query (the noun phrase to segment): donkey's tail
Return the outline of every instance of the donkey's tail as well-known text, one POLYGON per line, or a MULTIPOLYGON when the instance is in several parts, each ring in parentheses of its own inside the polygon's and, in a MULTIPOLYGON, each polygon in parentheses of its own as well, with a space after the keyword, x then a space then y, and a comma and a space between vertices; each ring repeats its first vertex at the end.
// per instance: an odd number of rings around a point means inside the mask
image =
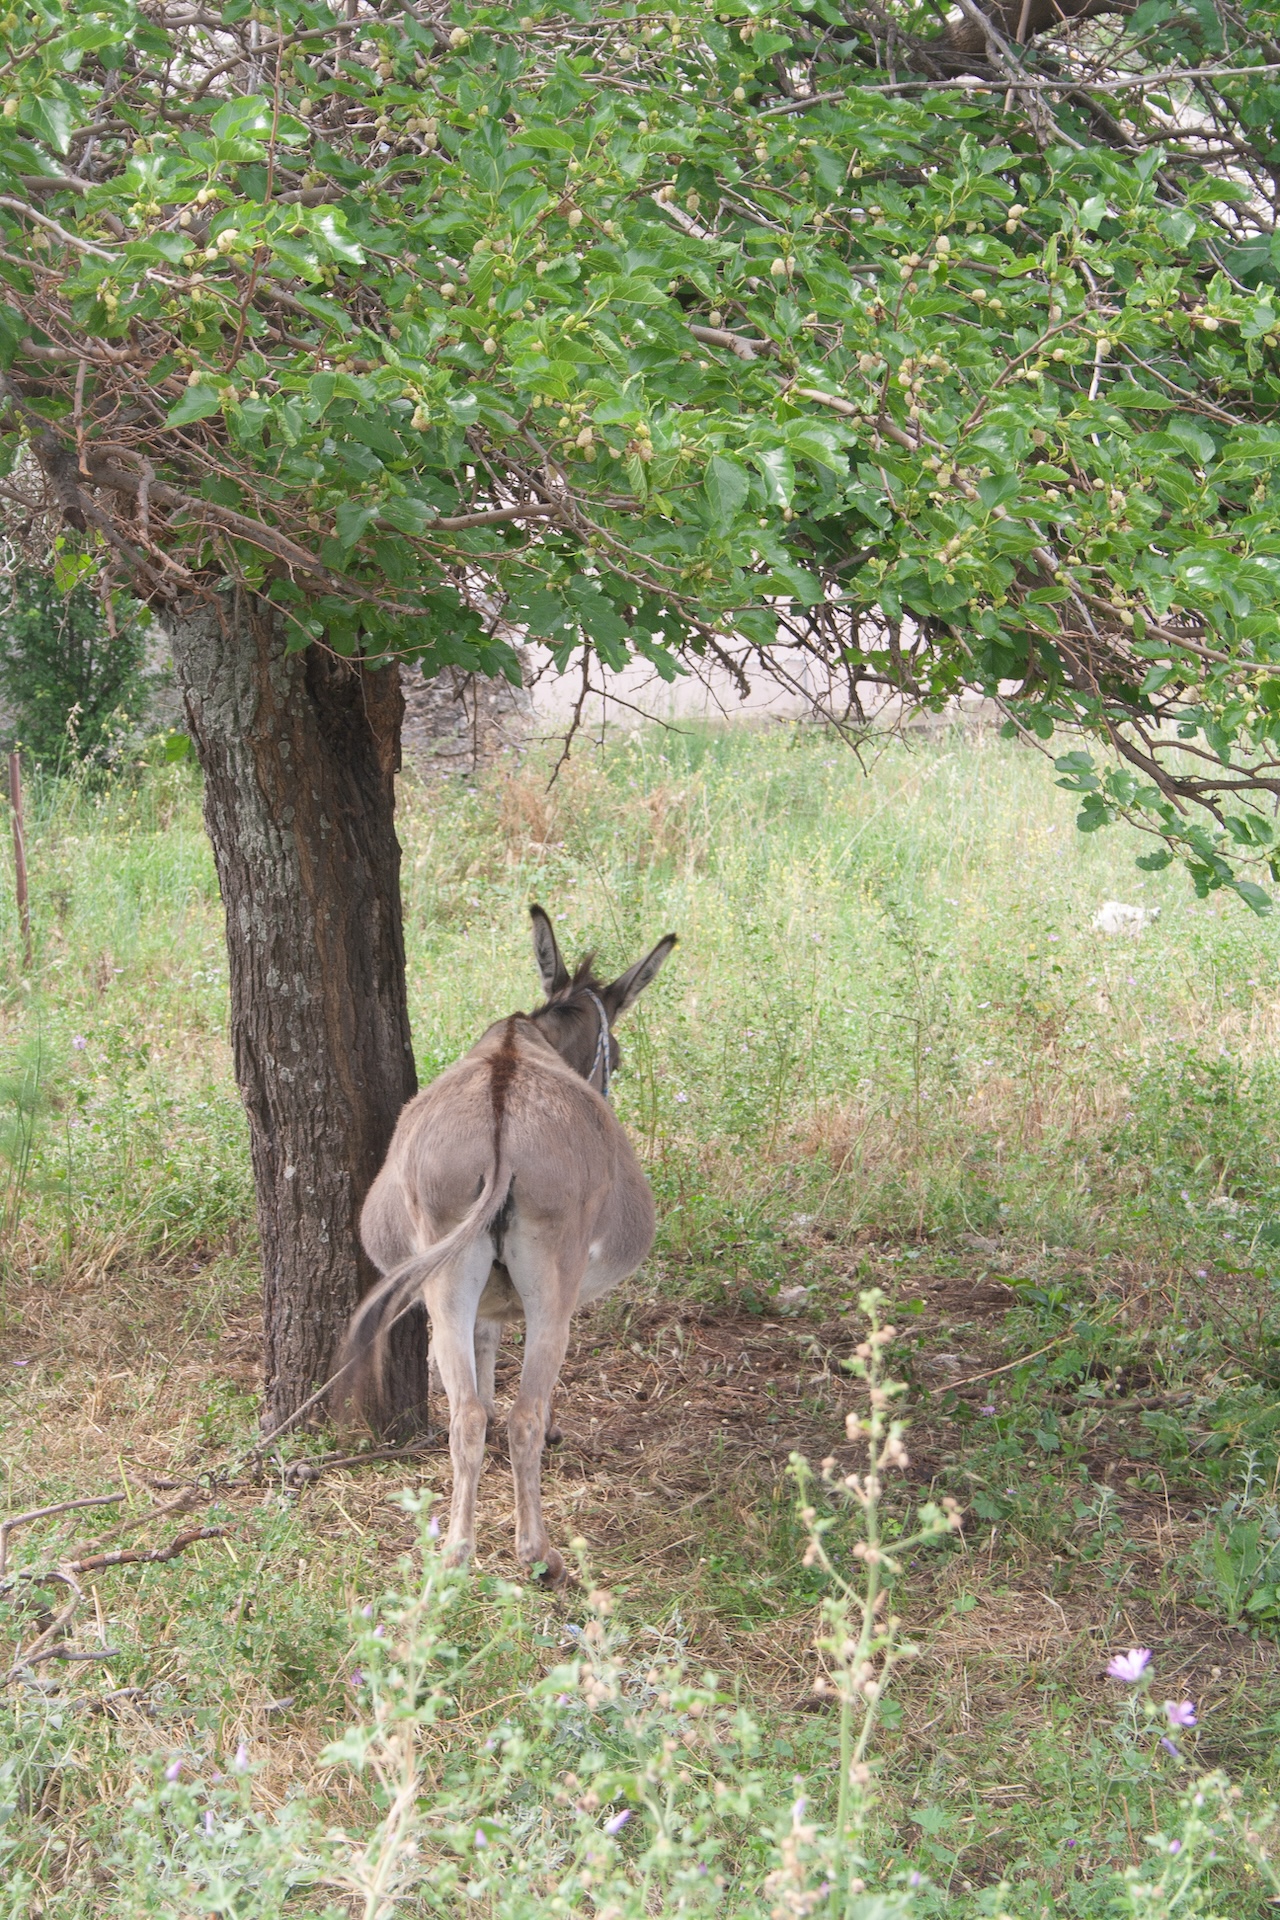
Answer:
POLYGON ((339 1370, 343 1380, 342 1398, 366 1413, 376 1410, 385 1373, 391 1328, 419 1301, 423 1285, 489 1228, 506 1203, 512 1174, 496 1154, 477 1198, 456 1226, 444 1237, 387 1273, 361 1302, 349 1326, 342 1347, 339 1370))

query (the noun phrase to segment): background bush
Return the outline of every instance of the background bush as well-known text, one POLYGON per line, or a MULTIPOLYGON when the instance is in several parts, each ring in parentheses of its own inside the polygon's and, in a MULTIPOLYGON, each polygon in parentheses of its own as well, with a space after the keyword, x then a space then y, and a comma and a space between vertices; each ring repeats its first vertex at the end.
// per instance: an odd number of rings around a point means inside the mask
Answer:
POLYGON ((60 562, 49 568, 25 567, 0 587, 0 703, 9 710, 0 719, 0 743, 7 751, 19 744, 45 767, 56 767, 70 756, 88 760, 110 756, 112 744, 144 717, 149 698, 145 663, 148 616, 135 602, 115 594, 110 626, 98 591, 84 582, 75 563, 60 562))

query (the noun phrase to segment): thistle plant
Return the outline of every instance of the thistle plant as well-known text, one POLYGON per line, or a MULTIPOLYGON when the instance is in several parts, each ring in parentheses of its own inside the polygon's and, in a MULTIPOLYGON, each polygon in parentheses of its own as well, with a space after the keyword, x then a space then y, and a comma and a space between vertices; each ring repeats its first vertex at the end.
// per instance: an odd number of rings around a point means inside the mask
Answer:
POLYGON ((1194 1701, 1165 1699, 1161 1708, 1150 1691, 1154 1675, 1152 1650, 1144 1647, 1135 1647, 1112 1657, 1107 1665, 1107 1677, 1129 1688, 1124 1701, 1118 1729, 1122 1741, 1131 1748, 1141 1747, 1145 1736, 1150 1748, 1150 1757, 1154 1762, 1157 1746, 1177 1761, 1184 1756, 1175 1739, 1175 1734, 1196 1728, 1198 1720, 1194 1701))
POLYGON ((901 1617, 891 1610, 891 1583, 902 1573, 902 1555, 960 1529, 963 1513, 952 1496, 918 1506, 914 1531, 892 1529, 893 1551, 885 1543, 892 1536, 882 1509, 888 1478, 906 1471, 910 1463, 904 1443, 905 1422, 892 1412, 907 1386, 887 1375, 887 1352, 897 1330, 881 1322, 884 1294, 873 1288, 860 1294, 859 1304, 869 1330, 846 1366, 866 1386, 867 1412, 851 1411, 846 1415, 846 1436, 866 1461, 860 1468, 844 1472, 834 1455, 822 1462, 821 1477, 845 1511, 820 1514, 809 1497, 813 1472, 804 1457, 794 1453, 790 1464, 801 1490, 800 1518, 808 1535, 803 1564, 821 1568, 830 1584, 822 1602, 822 1627, 814 1645, 826 1658, 826 1671, 814 1682, 817 1694, 835 1693, 840 1714, 840 1771, 834 1835, 840 1881, 831 1888, 832 1911, 847 1913, 864 1887, 866 1824, 872 1802, 870 1753, 892 1672, 918 1649, 904 1638, 901 1617), (851 1514, 859 1536, 851 1549, 852 1569, 846 1572, 834 1544, 851 1514))
POLYGON ((1230 1852, 1246 1860, 1254 1875, 1268 1890, 1266 1905, 1275 1906, 1280 1900, 1280 1877, 1273 1862, 1278 1811, 1270 1802, 1250 1810, 1241 1789, 1219 1771, 1202 1776, 1179 1797, 1180 1827, 1175 1835, 1162 1830, 1147 1837, 1148 1861, 1126 1870, 1114 1905, 1130 1920, 1171 1920, 1200 1915, 1203 1920, 1228 1920, 1229 1910, 1209 1882, 1210 1870, 1230 1852))

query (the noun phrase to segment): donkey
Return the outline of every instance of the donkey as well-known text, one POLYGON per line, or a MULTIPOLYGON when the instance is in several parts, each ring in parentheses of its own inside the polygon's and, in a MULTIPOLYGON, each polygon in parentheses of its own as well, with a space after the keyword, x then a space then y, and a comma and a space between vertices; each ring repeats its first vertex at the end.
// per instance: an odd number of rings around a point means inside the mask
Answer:
POLYGON ((343 1362, 352 1368, 357 1402, 375 1398, 391 1324, 415 1301, 424 1301, 430 1318, 432 1355, 449 1400, 453 1490, 446 1550, 454 1563, 466 1562, 473 1550, 476 1492, 494 1400, 494 1363, 504 1321, 524 1318, 525 1336, 520 1385, 507 1422, 514 1483, 517 1557, 525 1567, 541 1563, 553 1586, 566 1578, 565 1561, 549 1542, 540 1504, 541 1459, 574 1309, 600 1298, 637 1269, 652 1245, 656 1222, 652 1194, 629 1141, 607 1101, 620 1055, 612 1026, 655 977, 677 941, 672 933, 609 985, 595 978, 590 955, 569 975, 545 910, 533 905, 533 944, 546 1002, 531 1014, 515 1013, 489 1027, 470 1051, 407 1104, 361 1217, 363 1246, 384 1276, 362 1302, 348 1330, 343 1362))

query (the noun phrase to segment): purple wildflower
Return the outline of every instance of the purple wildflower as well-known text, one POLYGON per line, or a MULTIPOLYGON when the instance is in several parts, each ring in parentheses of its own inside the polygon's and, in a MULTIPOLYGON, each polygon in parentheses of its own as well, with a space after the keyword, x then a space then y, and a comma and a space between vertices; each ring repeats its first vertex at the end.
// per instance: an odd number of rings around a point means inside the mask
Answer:
POLYGON ((1164 1709, 1167 1720, 1171 1727, 1191 1728, 1197 1724, 1197 1720, 1194 1703, 1188 1700, 1180 1702, 1165 1700, 1164 1709))
POLYGON ((73 1048, 78 1051, 84 1050, 87 1045, 86 1038, 82 1035, 77 1035, 72 1038, 71 1044, 73 1048))
POLYGON ((373 1612, 372 1603, 368 1603, 361 1608, 361 1617, 367 1620, 372 1618, 373 1612))
POLYGON ((475 1845, 477 1849, 487 1847, 488 1843, 487 1837, 482 1829, 477 1829, 475 1835, 475 1845))
POLYGON ((1136 1684, 1142 1680, 1152 1659, 1151 1650, 1146 1648, 1131 1648, 1125 1654, 1114 1656, 1109 1662, 1106 1670, 1109 1677, 1128 1684, 1136 1684))
POLYGON ((212 1835, 214 1831, 215 1821, 215 1817, 212 1809, 206 1809, 203 1818, 204 1831, 206 1835, 212 1835))
POLYGON ((1174 1838, 1169 1844, 1168 1850, 1171 1855, 1175 1855, 1180 1852, 1182 1843, 1178 1840, 1174 1838))
POLYGON ((433 1515, 428 1522, 426 1529, 427 1537, 433 1540, 439 1537, 440 1529, 439 1520, 433 1515))
POLYGON ((1174 1758, 1181 1758, 1180 1750, 1172 1740, 1165 1736, 1161 1736, 1159 1743, 1162 1748, 1174 1758))
POLYGON ((176 1782, 180 1776, 182 1763, 180 1759, 175 1759, 165 1770, 165 1779, 170 1783, 176 1782))
POLYGON ((923 1875, 916 1870, 912 1870, 908 1877, 908 1885, 913 1889, 920 1887, 923 1883, 923 1875))
POLYGON ((980 1406, 979 1411, 982 1415, 993 1416, 996 1412, 996 1407, 994 1403, 989 1403, 980 1406))
POLYGON ((242 1740, 238 1744, 232 1765, 235 1772, 241 1774, 248 1770, 249 1763, 248 1750, 246 1742, 242 1740))
POLYGON ((629 1809, 624 1809, 612 1816, 604 1824, 605 1833, 612 1836, 617 1834, 631 1818, 631 1813, 629 1809))
POLYGON ((363 1684, 364 1678, 362 1670, 358 1668, 353 1668, 349 1677, 351 1686, 358 1688, 363 1684))

